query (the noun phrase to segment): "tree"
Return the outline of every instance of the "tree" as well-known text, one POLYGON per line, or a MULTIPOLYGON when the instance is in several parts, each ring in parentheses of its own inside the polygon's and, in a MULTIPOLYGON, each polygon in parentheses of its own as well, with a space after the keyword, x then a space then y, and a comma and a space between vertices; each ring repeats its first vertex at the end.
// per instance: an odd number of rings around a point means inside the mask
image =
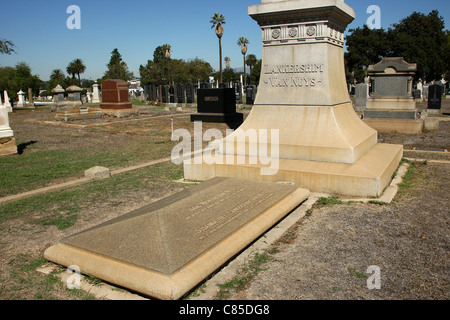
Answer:
POLYGON ((446 31, 444 31, 444 21, 437 10, 434 10, 427 15, 415 12, 408 17, 395 24, 386 31, 382 29, 371 29, 366 26, 360 28, 349 30, 350 34, 346 39, 347 47, 347 52, 345 56, 347 67, 347 79, 354 77, 357 81, 362 82, 369 65, 378 63, 382 57, 403 57, 408 63, 417 63, 418 70, 415 76, 416 81, 420 78, 429 81, 440 79, 449 69, 449 46, 446 31))
POLYGON ((246 76, 247 78, 246 71, 246 61, 247 45, 249 44, 249 40, 248 39, 244 37, 240 37, 237 42, 237 44, 240 48, 241 46, 241 53, 243 54, 244 64, 244 88, 246 85, 246 76))
POLYGON ((211 29, 215 27, 215 31, 217 38, 218 36, 219 44, 219 54, 220 68, 220 72, 219 83, 222 83, 222 46, 221 39, 223 35, 224 31, 223 27, 222 25, 226 23, 226 19, 225 18, 222 14, 218 13, 214 13, 214 16, 211 17, 211 21, 210 22, 212 25, 211 29))
POLYGON ((72 75, 72 85, 75 81, 75 77, 77 73, 77 71, 75 66, 72 61, 66 68, 67 73, 70 75, 72 75))
POLYGON ((0 92, 7 90, 9 97, 13 100, 17 99, 17 93, 21 90, 26 91, 31 87, 33 94, 37 96, 40 88, 43 83, 38 76, 32 75, 31 69, 25 62, 20 62, 14 68, 10 67, 0 67, 0 92))
POLYGON ((382 57, 392 56, 389 36, 384 29, 370 29, 366 24, 362 28, 358 27, 358 28, 349 30, 350 34, 346 39, 346 43, 348 48, 348 52, 345 55, 347 66, 351 73, 358 82, 363 82, 364 78, 367 74, 367 69, 370 65, 380 62, 382 57))
POLYGON ((78 75, 79 85, 80 87, 81 85, 81 81, 80 74, 85 72, 86 68, 86 67, 81 59, 76 59, 69 63, 69 64, 66 70, 70 74, 72 74, 73 78, 74 79, 75 79, 75 75, 78 75))
POLYGON ((251 83, 256 84, 258 84, 260 80, 261 71, 262 67, 262 60, 260 59, 258 59, 255 64, 252 68, 249 78, 250 78, 251 83))
POLYGON ((250 70, 250 75, 252 74, 252 70, 254 66, 255 66, 258 61, 258 60, 254 54, 249 54, 246 59, 246 65, 249 66, 250 70))
POLYGON ((226 64, 226 68, 230 68, 230 63, 231 59, 229 57, 225 57, 224 60, 226 64))
POLYGON ((116 47, 112 52, 110 61, 107 66, 108 70, 105 72, 104 79, 121 79, 126 81, 129 80, 133 78, 133 73, 129 71, 127 65, 122 59, 121 55, 116 47))
POLYGON ((416 81, 420 78, 427 81, 440 80, 445 72, 449 61, 445 59, 448 55, 447 38, 446 36, 444 19, 440 16, 438 10, 433 10, 427 15, 421 13, 415 12, 408 17, 393 25, 393 29, 389 29, 392 39, 392 48, 396 55, 404 57, 405 60, 412 63, 417 63, 416 81))
POLYGON ((15 49, 14 51, 15 46, 13 42, 9 40, 3 39, 1 39, 0 42, 0 54, 5 54, 9 55, 12 53, 16 53, 15 49))

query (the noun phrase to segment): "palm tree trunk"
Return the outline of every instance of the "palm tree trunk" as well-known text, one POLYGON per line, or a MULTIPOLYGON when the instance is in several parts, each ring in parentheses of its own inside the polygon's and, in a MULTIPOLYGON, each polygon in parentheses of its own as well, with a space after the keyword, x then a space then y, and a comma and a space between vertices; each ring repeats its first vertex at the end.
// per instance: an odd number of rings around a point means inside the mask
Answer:
POLYGON ((222 50, 221 39, 219 36, 219 48, 220 64, 220 79, 219 84, 222 83, 222 50))
POLYGON ((78 73, 79 86, 81 87, 81 84, 80 73, 78 73))
POLYGON ((243 75, 244 79, 244 89, 246 86, 246 66, 245 59, 245 55, 243 55, 244 63, 244 77, 243 75))

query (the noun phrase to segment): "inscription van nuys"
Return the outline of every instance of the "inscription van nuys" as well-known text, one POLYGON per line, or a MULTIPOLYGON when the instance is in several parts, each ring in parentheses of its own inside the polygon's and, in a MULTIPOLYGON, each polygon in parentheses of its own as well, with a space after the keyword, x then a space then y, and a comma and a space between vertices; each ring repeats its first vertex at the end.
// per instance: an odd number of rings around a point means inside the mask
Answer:
POLYGON ((215 178, 201 184, 187 189, 174 195, 62 240, 59 244, 48 249, 45 254, 46 259, 66 266, 73 265, 79 266, 82 273, 87 273, 107 281, 159 298, 177 298, 202 280, 262 234, 275 223, 295 208, 309 196, 309 191, 293 185, 254 181, 236 178, 215 178), (160 292, 176 287, 178 294, 160 292), (140 288, 143 283, 149 283, 144 288, 140 288))
POLYGON ((323 83, 322 75, 326 72, 326 68, 325 64, 317 63, 307 63, 305 64, 272 65, 267 64, 263 67, 263 74, 267 75, 263 83, 272 87, 288 87, 303 88, 314 87, 323 83))

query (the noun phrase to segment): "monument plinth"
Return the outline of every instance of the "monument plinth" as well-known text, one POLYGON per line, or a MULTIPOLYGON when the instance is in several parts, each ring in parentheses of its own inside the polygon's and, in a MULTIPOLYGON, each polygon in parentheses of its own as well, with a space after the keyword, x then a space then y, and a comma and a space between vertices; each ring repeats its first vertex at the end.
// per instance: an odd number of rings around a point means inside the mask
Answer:
POLYGON ((364 119, 365 123, 380 132, 418 133, 422 131, 423 125, 423 121, 417 118, 418 112, 413 94, 413 79, 418 65, 414 63, 408 63, 401 57, 385 57, 379 63, 369 66, 368 72, 372 82, 372 92, 367 102, 366 108, 364 111, 364 119))
POLYGON ((323 0, 317 1, 295 0, 286 1, 274 0, 262 0, 262 5, 249 6, 249 15, 259 23, 263 33, 263 52, 261 78, 254 107, 246 120, 239 129, 219 142, 212 143, 217 147, 215 163, 205 163, 197 157, 185 162, 185 179, 204 181, 215 176, 237 176, 266 181, 286 180, 313 191, 328 192, 359 196, 379 196, 389 182, 401 159, 403 152, 402 145, 383 145, 377 143, 377 132, 361 121, 353 109, 346 85, 344 62, 344 32, 347 26, 355 18, 355 11, 341 0, 323 0), (271 149, 273 143, 278 150, 279 168, 274 175, 261 175, 256 172, 263 165, 255 162, 259 148, 271 149), (242 134, 252 130, 279 130, 278 141, 251 142, 249 138, 242 140, 242 134), (247 159, 245 164, 229 163, 233 156, 247 159), (221 155, 224 161, 216 161, 221 155), (240 146, 236 141, 244 141, 240 146))

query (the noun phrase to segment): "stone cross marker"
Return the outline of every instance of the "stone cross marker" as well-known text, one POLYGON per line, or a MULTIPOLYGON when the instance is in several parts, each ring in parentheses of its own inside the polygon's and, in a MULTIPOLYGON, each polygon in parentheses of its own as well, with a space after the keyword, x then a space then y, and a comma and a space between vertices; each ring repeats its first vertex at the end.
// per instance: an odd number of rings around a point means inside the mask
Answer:
POLYGON ((262 4, 249 7, 249 14, 259 25, 262 30, 263 54, 261 77, 253 109, 240 128, 221 141, 212 143, 217 149, 216 155, 224 158, 214 163, 205 163, 197 156, 185 162, 185 178, 200 181, 216 176, 238 176, 267 181, 288 180, 312 191, 368 196, 379 196, 389 182, 402 156, 402 145, 377 144, 377 132, 365 124, 355 113, 347 89, 344 64, 344 32, 348 24, 354 20, 355 12, 342 0, 291 0, 287 1, 273 0, 262 0, 262 4), (279 169, 272 175, 255 174, 255 167, 263 167, 264 163, 257 158, 258 144, 274 150, 278 149, 279 169), (255 136, 267 129, 278 130, 279 135, 264 141, 249 141, 237 145, 253 132, 255 136), (245 157, 245 164, 229 163, 225 158, 245 157))

